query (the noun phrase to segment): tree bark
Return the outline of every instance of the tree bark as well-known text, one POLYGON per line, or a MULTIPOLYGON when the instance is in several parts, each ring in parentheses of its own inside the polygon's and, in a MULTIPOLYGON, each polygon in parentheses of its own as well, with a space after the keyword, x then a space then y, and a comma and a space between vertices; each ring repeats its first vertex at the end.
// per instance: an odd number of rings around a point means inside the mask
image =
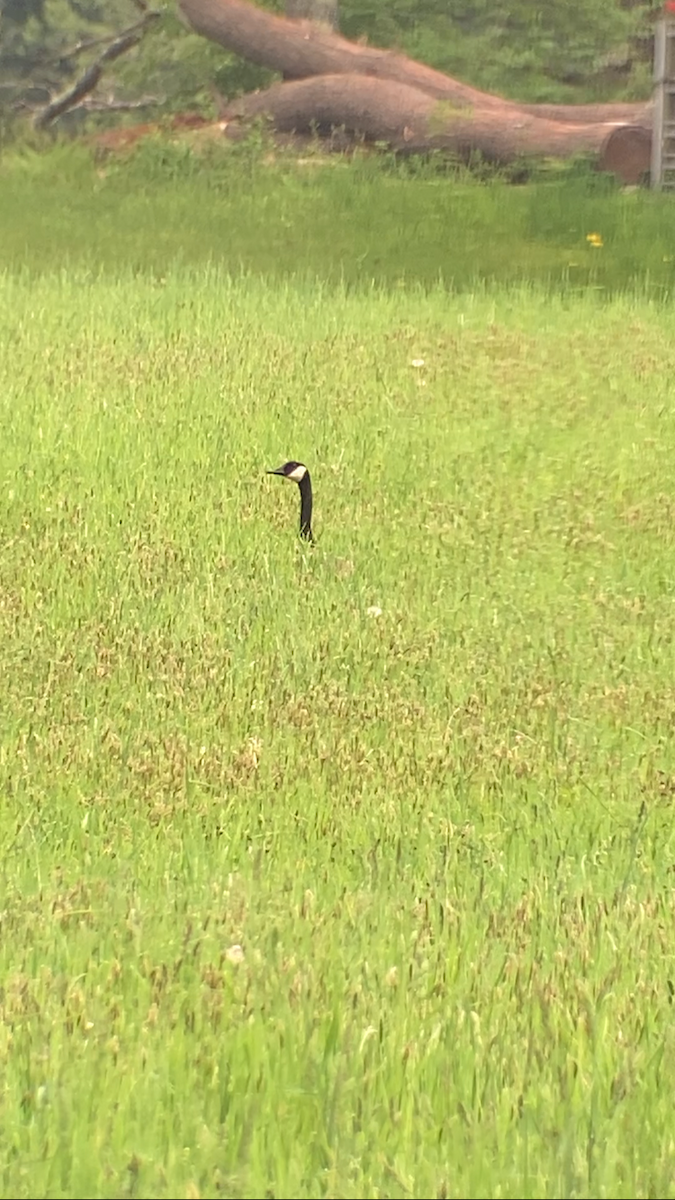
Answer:
POLYGON ((301 81, 275 84, 265 91, 240 98, 226 108, 224 115, 227 122, 268 118, 278 132, 328 132, 338 126, 371 142, 383 142, 396 151, 407 153, 444 150, 466 160, 478 151, 486 161, 507 163, 527 155, 567 157, 582 152, 597 153, 614 127, 608 122, 575 124, 542 119, 510 107, 452 105, 404 84, 357 74, 329 74, 301 81))
POLYGON ((629 124, 651 130, 652 124, 652 105, 650 101, 644 102, 626 102, 598 103, 582 105, 550 104, 523 104, 519 106, 522 111, 536 117, 576 124, 605 122, 620 125, 629 124))
POLYGON ((431 97, 485 112, 492 109, 501 119, 509 112, 575 125, 605 123, 651 126, 650 107, 647 103, 575 106, 563 105, 521 105, 478 90, 398 53, 350 42, 322 25, 287 19, 256 7, 245 0, 179 0, 180 6, 190 25, 199 33, 251 61, 280 73, 287 79, 299 80, 314 76, 344 74, 365 76, 418 89, 431 97))
POLYGON ((306 19, 327 25, 333 30, 337 30, 339 22, 338 0, 285 0, 285 16, 292 19, 306 19))

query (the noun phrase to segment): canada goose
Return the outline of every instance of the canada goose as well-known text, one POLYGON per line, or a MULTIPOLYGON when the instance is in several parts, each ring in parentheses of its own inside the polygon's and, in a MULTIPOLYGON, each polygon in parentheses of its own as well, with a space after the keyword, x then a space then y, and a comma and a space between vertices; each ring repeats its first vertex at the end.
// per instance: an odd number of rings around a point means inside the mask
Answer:
POLYGON ((311 543, 314 542, 311 526, 312 509, 313 503, 311 479, 308 468, 304 464, 294 461, 289 461, 278 468, 266 471, 267 473, 284 477, 295 481, 299 487, 301 500, 300 519, 300 537, 311 543))

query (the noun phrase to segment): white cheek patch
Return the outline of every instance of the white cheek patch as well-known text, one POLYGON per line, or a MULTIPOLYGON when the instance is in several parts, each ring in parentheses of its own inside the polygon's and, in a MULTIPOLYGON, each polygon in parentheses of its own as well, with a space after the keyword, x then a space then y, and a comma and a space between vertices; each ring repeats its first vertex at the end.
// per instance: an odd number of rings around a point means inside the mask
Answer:
POLYGON ((304 477, 307 472, 306 466, 299 464, 293 471, 289 473, 288 478, 299 483, 304 477))

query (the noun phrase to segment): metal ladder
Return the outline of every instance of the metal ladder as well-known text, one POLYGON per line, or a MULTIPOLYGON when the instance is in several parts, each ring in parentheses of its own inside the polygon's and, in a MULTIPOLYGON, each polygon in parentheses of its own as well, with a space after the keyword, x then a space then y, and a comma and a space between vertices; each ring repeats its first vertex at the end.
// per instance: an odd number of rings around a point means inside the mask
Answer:
POLYGON ((651 166, 651 188, 662 190, 675 190, 675 15, 668 14, 658 22, 655 29, 654 64, 654 100, 651 166))

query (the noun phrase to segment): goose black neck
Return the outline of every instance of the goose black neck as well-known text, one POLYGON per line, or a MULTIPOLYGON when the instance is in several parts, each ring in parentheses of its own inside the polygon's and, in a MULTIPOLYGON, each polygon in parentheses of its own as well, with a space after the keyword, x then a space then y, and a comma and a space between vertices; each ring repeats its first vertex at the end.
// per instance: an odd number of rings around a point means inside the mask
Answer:
POLYGON ((313 504, 311 478, 308 470, 299 482, 301 501, 300 524, 300 537, 311 543, 314 541, 311 528, 312 508, 313 504))

